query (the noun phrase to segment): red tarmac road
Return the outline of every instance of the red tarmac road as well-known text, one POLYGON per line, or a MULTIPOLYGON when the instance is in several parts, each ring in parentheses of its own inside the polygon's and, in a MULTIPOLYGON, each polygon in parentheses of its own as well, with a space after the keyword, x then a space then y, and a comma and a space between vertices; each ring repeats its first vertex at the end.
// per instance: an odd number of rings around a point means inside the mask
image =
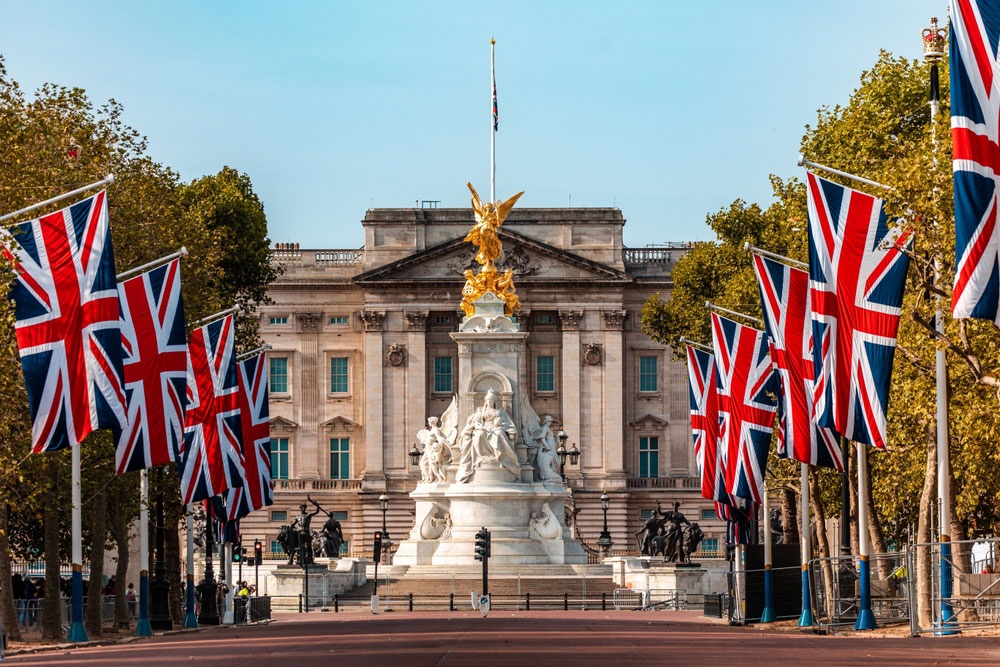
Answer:
POLYGON ((571 611, 567 612, 493 612, 485 620, 477 611, 371 614, 349 613, 311 613, 307 615, 281 615, 268 626, 212 628, 133 641, 125 644, 61 649, 7 657, 6 665, 194 666, 205 665, 304 667, 313 665, 417 667, 428 666, 510 665, 518 667, 597 664, 606 667, 625 665, 771 665, 796 666, 872 664, 891 665, 1000 665, 1000 639, 993 637, 940 637, 896 638, 849 636, 821 636, 810 633, 765 631, 761 627, 737 628, 707 621, 696 612, 571 611))

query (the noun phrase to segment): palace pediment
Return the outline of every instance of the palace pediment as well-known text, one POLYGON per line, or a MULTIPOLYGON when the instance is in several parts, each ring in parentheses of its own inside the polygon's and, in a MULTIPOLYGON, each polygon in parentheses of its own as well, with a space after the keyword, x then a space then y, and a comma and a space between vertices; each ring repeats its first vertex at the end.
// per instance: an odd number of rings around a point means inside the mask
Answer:
MULTIPOLYGON (((631 282, 631 277, 624 272, 547 244, 501 228, 499 236, 503 244, 503 251, 496 265, 499 270, 513 269, 516 285, 529 285, 536 282, 550 285, 554 282, 618 284, 631 282)), ((477 248, 460 237, 356 276, 355 282, 363 286, 389 286, 403 283, 428 285, 440 283, 455 284, 464 283, 464 270, 471 269, 478 272, 479 266, 474 259, 477 248)))

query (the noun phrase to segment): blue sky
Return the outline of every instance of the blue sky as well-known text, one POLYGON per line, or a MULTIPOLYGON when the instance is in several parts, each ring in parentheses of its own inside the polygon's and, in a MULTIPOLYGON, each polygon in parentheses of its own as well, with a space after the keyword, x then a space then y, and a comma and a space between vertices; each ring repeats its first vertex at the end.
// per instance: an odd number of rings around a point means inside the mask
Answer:
POLYGON ((843 103, 882 48, 910 58, 921 58, 920 33, 933 14, 946 24, 946 0, 718 0, 714 2, 563 1, 495 2, 267 2, 78 0, 74 2, 0 0, 0 48, 10 76, 31 92, 45 81, 85 88, 96 103, 113 98, 124 104, 126 121, 148 137, 152 156, 190 180, 230 165, 248 174, 265 205, 272 239, 314 248, 353 248, 364 243, 360 222, 369 207, 412 207, 415 200, 440 200, 442 206, 470 206, 465 182, 471 181, 485 198, 489 194, 490 36, 495 36, 500 123, 497 139, 497 197, 525 190, 518 207, 617 206, 624 212, 626 246, 712 238, 704 218, 738 198, 765 203, 770 200, 769 174, 802 175, 794 163, 805 124, 814 122, 818 107, 843 103))

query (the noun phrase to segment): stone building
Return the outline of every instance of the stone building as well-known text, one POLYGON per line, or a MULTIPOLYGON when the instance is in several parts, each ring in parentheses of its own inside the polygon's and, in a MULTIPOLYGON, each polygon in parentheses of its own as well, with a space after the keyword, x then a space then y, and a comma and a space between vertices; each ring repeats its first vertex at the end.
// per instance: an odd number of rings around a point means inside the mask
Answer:
MULTIPOLYGON (((272 548, 278 527, 294 518, 307 495, 338 515, 351 552, 370 550, 372 531, 383 527, 379 496, 388 495, 387 530, 396 542, 412 528, 414 505, 409 496, 421 474, 409 454, 428 417, 444 413, 458 385, 459 353, 449 334, 459 329, 464 269, 474 268, 475 247, 463 239, 475 220, 471 209, 369 209, 363 221, 365 245, 359 250, 304 250, 293 244, 279 244, 274 255, 285 271, 268 290, 273 303, 260 307, 260 336, 270 344, 270 405, 275 504, 243 519, 244 545, 257 538, 272 548)), ((521 305, 515 320, 528 335, 520 375, 536 413, 551 416, 581 453, 578 462, 565 464, 565 478, 573 493, 576 535, 592 547, 602 528, 601 492, 611 497, 607 518, 616 551, 637 549, 635 535, 659 500, 666 511, 676 499, 689 520, 699 521, 707 537, 702 549, 709 552, 724 542, 724 525, 715 519, 712 504, 700 498, 689 423, 689 401, 685 364, 672 361, 670 350, 640 332, 640 312, 651 293, 670 294, 672 265, 685 250, 685 243, 635 249, 622 246, 623 214, 616 208, 514 209, 499 231, 504 246, 498 269, 512 268, 521 305)))

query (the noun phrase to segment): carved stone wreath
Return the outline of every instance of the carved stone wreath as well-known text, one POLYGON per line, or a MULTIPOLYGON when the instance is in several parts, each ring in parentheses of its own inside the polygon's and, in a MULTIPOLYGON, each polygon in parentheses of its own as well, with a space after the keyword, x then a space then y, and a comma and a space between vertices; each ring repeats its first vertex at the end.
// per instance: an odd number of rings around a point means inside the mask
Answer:
POLYGON ((603 353, 603 345, 599 343, 588 343, 584 345, 583 360, 585 365, 592 366, 597 366, 602 363, 603 353))
POLYGON ((386 361, 389 366, 398 367, 403 365, 406 355, 406 346, 401 344, 391 344, 386 347, 386 361))

